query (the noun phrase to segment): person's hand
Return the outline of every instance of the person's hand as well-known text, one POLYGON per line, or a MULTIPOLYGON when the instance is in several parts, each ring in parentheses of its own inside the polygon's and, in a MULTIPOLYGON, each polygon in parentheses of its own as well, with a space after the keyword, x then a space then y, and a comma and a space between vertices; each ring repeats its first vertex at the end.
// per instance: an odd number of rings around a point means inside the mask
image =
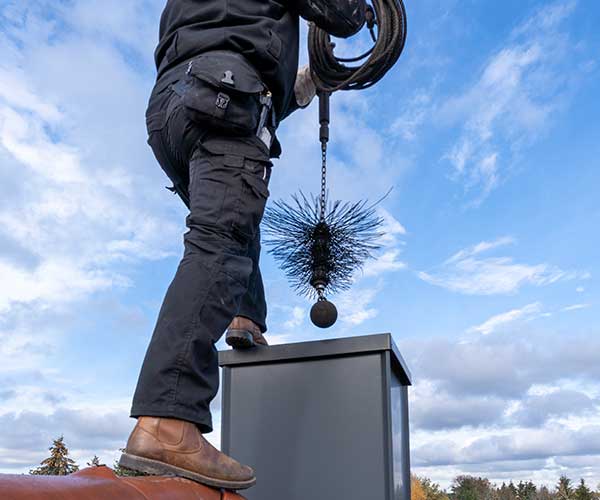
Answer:
POLYGON ((293 5, 293 10, 297 11, 302 18, 313 23, 318 27, 334 37, 346 38, 358 33, 365 23, 366 17, 367 5, 366 0, 294 0, 293 5))
POLYGON ((299 68, 297 75, 294 88, 295 96, 299 107, 304 108, 308 106, 312 101, 316 94, 316 87, 311 75, 309 66, 307 65, 299 68))

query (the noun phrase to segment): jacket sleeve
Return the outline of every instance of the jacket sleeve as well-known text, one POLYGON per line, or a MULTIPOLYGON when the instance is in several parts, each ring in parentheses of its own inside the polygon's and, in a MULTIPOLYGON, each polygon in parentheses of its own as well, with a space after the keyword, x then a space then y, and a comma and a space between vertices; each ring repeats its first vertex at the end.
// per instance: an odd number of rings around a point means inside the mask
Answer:
POLYGON ((280 121, 282 121, 289 116, 294 112, 299 109, 305 109, 299 105, 296 99, 295 94, 296 93, 292 93, 292 97, 288 106, 286 110, 285 110, 280 118, 280 121))
POLYGON ((290 0, 290 8, 304 19, 313 22, 320 28, 332 35, 337 37, 346 38, 355 34, 362 28, 365 22, 365 14, 367 6, 366 0, 290 0))

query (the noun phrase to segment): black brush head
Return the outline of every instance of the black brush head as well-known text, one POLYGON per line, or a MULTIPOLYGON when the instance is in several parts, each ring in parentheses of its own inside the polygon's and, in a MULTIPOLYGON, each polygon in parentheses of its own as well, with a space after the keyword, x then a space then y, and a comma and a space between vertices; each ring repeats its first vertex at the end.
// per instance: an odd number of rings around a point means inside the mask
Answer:
POLYGON ((273 207, 267 208, 263 222, 266 245, 270 247, 269 251, 277 261, 298 293, 313 298, 321 297, 350 288, 355 273, 379 246, 377 240, 383 235, 379 230, 383 222, 376 214, 374 205, 367 206, 367 202, 343 203, 339 201, 328 203, 324 219, 320 215, 320 204, 318 199, 313 197, 312 202, 302 193, 293 196, 293 203, 275 201, 273 207))

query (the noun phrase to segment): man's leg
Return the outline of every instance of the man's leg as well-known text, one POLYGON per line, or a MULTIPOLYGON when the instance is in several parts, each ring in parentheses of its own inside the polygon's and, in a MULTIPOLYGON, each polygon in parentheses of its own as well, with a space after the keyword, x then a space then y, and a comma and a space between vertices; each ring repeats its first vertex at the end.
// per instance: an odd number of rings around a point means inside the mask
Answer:
POLYGON ((252 320, 260 329, 262 333, 267 331, 266 321, 267 311, 264 288, 260 267, 260 254, 261 250, 260 233, 259 229, 256 237, 249 248, 248 256, 252 259, 253 265, 253 270, 251 275, 248 289, 242 298, 238 315, 252 320))
MULTIPOLYGON (((240 308, 254 270, 253 259, 249 256, 251 244, 257 239, 258 229, 268 194, 268 176, 263 179, 268 162, 260 162, 233 155, 212 155, 199 148, 193 156, 190 166, 190 186, 191 212, 187 219, 189 231, 185 236, 185 253, 165 298, 143 366, 133 402, 132 416, 160 416, 177 418, 195 422, 203 432, 210 432, 212 428, 209 404, 218 391, 218 363, 215 345, 240 308)), ((255 297, 260 304, 260 292, 255 292, 255 297)))
POLYGON ((226 343, 237 349, 242 349, 252 347, 256 345, 269 345, 262 333, 267 331, 266 321, 267 309, 264 291, 264 287, 259 264, 261 248, 260 239, 260 231, 257 231, 256 237, 249 247, 248 256, 252 259, 253 265, 253 270, 251 275, 248 289, 242 298, 239 311, 235 318, 229 326, 226 337, 226 343))
MULTIPOLYGON (((219 389, 218 362, 215 344, 240 308, 242 299, 247 292, 254 267, 249 248, 256 238, 267 198, 271 166, 269 160, 257 161, 240 154, 212 154, 200 147, 195 151, 190 163, 190 214, 187 219, 184 255, 164 300, 153 336, 146 355, 135 394, 131 415, 139 418, 119 463, 124 467, 155 474, 174 474, 221 488, 240 489, 252 486, 256 481, 254 471, 213 448, 200 433, 213 431, 209 405, 219 389)), ((232 138, 229 151, 242 151, 232 138)))

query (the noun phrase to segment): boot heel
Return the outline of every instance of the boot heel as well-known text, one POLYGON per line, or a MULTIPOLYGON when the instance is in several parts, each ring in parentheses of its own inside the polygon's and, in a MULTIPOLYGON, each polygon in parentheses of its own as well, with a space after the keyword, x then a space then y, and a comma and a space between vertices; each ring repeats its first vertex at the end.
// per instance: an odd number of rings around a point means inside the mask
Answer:
POLYGON ((120 458, 119 462, 119 466, 140 473, 151 475, 159 475, 174 476, 174 474, 158 464, 152 461, 123 453, 120 458))
POLYGON ((250 348, 256 346, 252 335, 250 331, 238 329, 229 329, 226 334, 226 343, 235 349, 245 349, 250 348))

